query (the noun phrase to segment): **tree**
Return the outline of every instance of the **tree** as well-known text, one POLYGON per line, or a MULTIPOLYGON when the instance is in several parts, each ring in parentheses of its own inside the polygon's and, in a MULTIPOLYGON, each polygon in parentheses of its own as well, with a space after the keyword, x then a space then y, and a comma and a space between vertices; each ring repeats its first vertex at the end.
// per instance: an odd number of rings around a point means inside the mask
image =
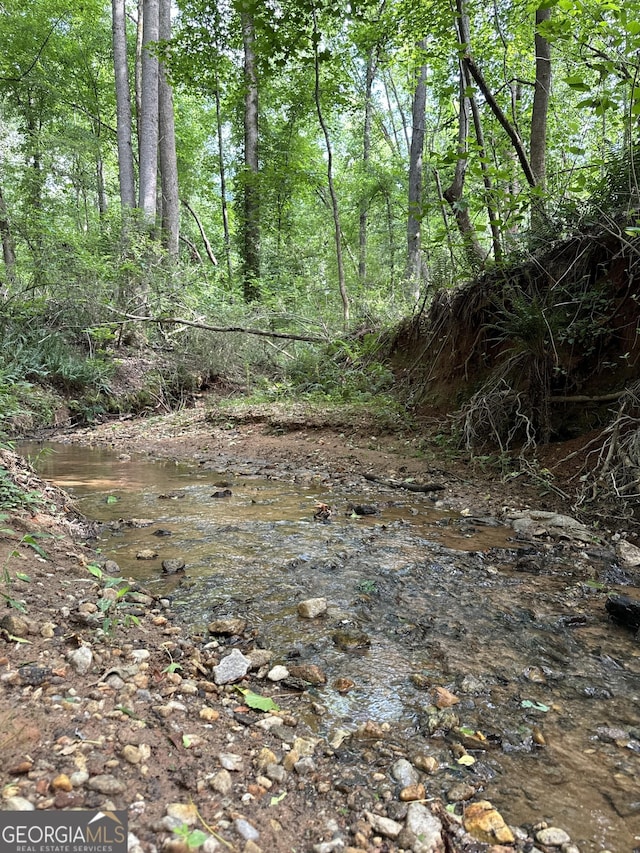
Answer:
MULTIPOLYGON (((412 127, 409 163, 407 237, 407 277, 412 294, 417 297, 424 279, 425 271, 422 258, 421 226, 423 213, 422 200, 423 170, 423 157, 425 133, 425 120, 428 66, 421 59, 412 102, 412 127)), ((426 42, 422 41, 421 48, 426 50, 426 42)))
POLYGON ((135 182, 132 140, 132 121, 131 98, 129 81, 126 25, 125 0, 112 0, 112 24, 113 58, 115 81, 117 136, 120 200, 123 208, 135 208, 135 182))
MULTIPOLYGON (((174 110, 172 89, 167 77, 165 62, 161 61, 159 68, 158 84, 159 88, 159 156, 161 179, 162 203, 162 239, 169 256, 175 259, 179 253, 180 207, 178 181, 178 168, 176 148, 174 110)), ((159 37, 166 46, 171 37, 171 0, 160 0, 159 19, 159 37)))
POLYGON ((243 202, 242 243, 242 269, 244 298, 248 302, 258 299, 260 295, 260 197, 259 174, 259 92, 257 71, 255 22, 252 8, 245 6, 241 9, 241 20, 244 63, 243 67, 244 83, 244 169, 242 179, 243 202))
POLYGON ((154 229, 156 218, 158 163, 159 116, 159 63, 155 48, 159 39, 159 0, 143 0, 143 38, 141 64, 140 114, 138 124, 140 161, 139 166, 139 208, 148 227, 154 229))

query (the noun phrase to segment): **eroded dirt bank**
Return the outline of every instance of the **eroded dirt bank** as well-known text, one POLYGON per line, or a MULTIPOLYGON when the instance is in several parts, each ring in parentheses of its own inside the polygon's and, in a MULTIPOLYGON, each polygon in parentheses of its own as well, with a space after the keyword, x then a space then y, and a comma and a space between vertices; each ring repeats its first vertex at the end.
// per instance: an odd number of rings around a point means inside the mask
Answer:
MULTIPOLYGON (((190 636, 187 628, 174 622, 169 604, 133 587, 119 601, 116 587, 108 588, 108 566, 100 579, 86 569, 96 557, 81 540, 73 543, 64 502, 48 500, 47 512, 8 521, 15 534, 5 534, 5 562, 12 580, 8 594, 26 604, 25 614, 9 606, 2 629, 2 694, 1 699, 4 802, 9 808, 129 808, 132 850, 185 850, 202 840, 206 850, 285 851, 440 851, 502 849, 575 851, 561 827, 505 827, 490 806, 479 806, 481 791, 451 799, 452 810, 466 813, 467 834, 458 820, 431 797, 432 756, 410 754, 389 728, 372 721, 342 743, 317 741, 285 698, 279 712, 252 708, 236 687, 266 694, 272 681, 264 678, 271 662, 238 624, 206 639, 190 636), (217 667, 233 651, 249 659, 249 671, 226 682, 217 667), (21 539, 23 532, 47 530, 62 537, 43 540, 47 561, 21 539), (113 618, 108 633, 101 636, 104 614, 113 618)), ((505 506, 544 505, 533 485, 505 486, 492 475, 480 480, 461 462, 416 455, 417 443, 412 436, 380 436, 372 423, 320 425, 297 412, 214 426, 201 409, 138 422, 124 421, 58 438, 112 447, 122 454, 137 452, 182 460, 243 459, 331 472, 346 479, 362 474, 443 484, 437 496, 451 506, 477 514, 500 513, 505 506)), ((458 758, 483 746, 464 731, 455 743, 458 758)), ((438 710, 445 713, 447 698, 443 692, 438 710)), ((616 853, 629 849, 608 845, 616 853)))

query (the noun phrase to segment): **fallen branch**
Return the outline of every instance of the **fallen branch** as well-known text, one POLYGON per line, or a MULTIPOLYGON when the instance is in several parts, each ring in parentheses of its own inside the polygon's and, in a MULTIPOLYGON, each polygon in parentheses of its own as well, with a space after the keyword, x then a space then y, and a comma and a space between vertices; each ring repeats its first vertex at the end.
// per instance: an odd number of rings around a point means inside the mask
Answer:
POLYGON ((166 325, 182 325, 218 333, 239 333, 258 336, 323 344, 328 342, 328 338, 309 335, 301 335, 293 333, 287 333, 256 329, 237 326, 221 327, 177 317, 148 317, 133 315, 110 308, 124 320, 147 323, 155 323, 161 326, 166 325))
POLYGON ((425 484, 420 484, 404 481, 400 481, 378 477, 374 475, 365 473, 364 478, 369 481, 381 484, 390 488, 404 489, 410 491, 424 493, 434 491, 440 491, 445 489, 444 485, 431 483, 425 484))

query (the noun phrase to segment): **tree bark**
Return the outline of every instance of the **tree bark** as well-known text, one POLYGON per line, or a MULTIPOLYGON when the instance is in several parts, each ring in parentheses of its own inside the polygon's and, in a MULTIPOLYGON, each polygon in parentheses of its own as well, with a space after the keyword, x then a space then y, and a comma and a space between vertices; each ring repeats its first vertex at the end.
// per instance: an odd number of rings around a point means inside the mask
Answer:
POLYGON ((158 165, 159 111, 158 93, 159 89, 159 63, 154 50, 159 38, 159 0, 143 0, 143 38, 141 72, 141 114, 139 120, 140 144, 139 185, 139 205, 146 223, 152 228, 155 224, 156 212, 158 165))
MULTIPOLYGON (((5 274, 5 285, 14 283, 16 279, 16 261, 15 252, 6 203, 0 186, 0 236, 2 241, 2 245, 5 274)), ((6 296, 6 286, 1 289, 6 296)))
POLYGON ((197 226, 204 244, 206 253, 210 261, 215 266, 219 265, 215 256, 210 243, 208 239, 202 223, 199 217, 188 201, 183 199, 182 203, 193 218, 197 226))
POLYGON ((316 109, 320 126, 325 140, 327 155, 327 175, 334 225, 334 231, 339 290, 343 309, 343 320, 345 328, 349 325, 350 314, 350 303, 346 287, 342 249, 342 235, 338 201, 333 179, 333 157, 330 137, 321 107, 320 88, 320 73, 318 49, 319 34, 318 34, 316 13, 314 9, 313 16, 314 69, 315 75, 314 96, 316 109))
POLYGON ((232 284, 231 239, 230 235, 227 196, 226 189, 226 172, 224 159, 223 129, 221 116, 220 89, 218 76, 216 72, 215 91, 216 121, 220 187, 220 197, 225 257, 226 263, 228 283, 230 288, 232 284))
MULTIPOLYGON (((365 83, 365 105, 363 135, 363 170, 365 182, 367 180, 370 162, 372 111, 373 113, 372 91, 376 70, 376 49, 371 49, 367 61, 365 83)), ((361 285, 365 285, 366 281, 367 247, 368 203, 366 196, 367 189, 365 184, 365 194, 360 202, 359 223, 359 247, 358 274, 361 285)))
MULTIPOLYGON (((161 179, 162 203, 162 240, 169 257, 177 259, 179 252, 180 211, 174 113, 172 88, 167 79, 164 63, 159 64, 159 156, 161 179)), ((159 36, 162 41, 169 41, 171 37, 171 0, 160 0, 159 19, 159 36)))
POLYGON ((112 0, 112 29, 116 106, 116 120, 120 199, 122 208, 135 208, 135 190, 134 163, 132 143, 132 116, 127 55, 125 0, 112 0))
POLYGON ((423 276, 421 249, 423 159, 427 86, 427 65, 421 65, 412 104, 412 126, 409 167, 408 202, 407 237, 407 277, 412 296, 416 296, 419 292, 423 276))
POLYGON ((245 8, 241 14, 244 57, 244 78, 245 88, 244 111, 244 163, 243 186, 243 241, 242 245, 243 275, 243 289, 245 300, 249 302, 259 299, 260 293, 259 281, 260 277, 260 204, 259 181, 259 92, 256 65, 255 48, 255 25, 252 11, 245 8))
MULTIPOLYGON (((536 12, 535 50, 536 70, 530 133, 530 156, 531 168, 536 184, 540 191, 544 191, 546 179, 546 158, 547 122, 552 75, 550 42, 539 32, 540 25, 551 18, 551 8, 539 8, 536 12)), ((531 215, 531 226, 533 231, 545 222, 545 206, 544 199, 541 194, 533 200, 531 215)))
POLYGON ((450 206, 456 221, 463 243, 466 256, 472 271, 477 272, 484 267, 485 253, 480 244, 473 224, 471 220, 468 204, 464 198, 464 187, 468 158, 469 116, 470 105, 465 93, 466 88, 464 68, 461 64, 460 71, 460 97, 458 127, 458 157, 452 182, 448 188, 442 192, 443 197, 450 206))

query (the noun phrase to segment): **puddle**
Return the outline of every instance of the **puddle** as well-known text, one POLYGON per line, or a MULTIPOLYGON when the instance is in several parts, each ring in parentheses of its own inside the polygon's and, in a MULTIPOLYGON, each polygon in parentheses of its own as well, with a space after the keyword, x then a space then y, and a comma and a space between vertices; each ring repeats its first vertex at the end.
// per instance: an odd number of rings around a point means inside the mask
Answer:
MULTIPOLYGON (((392 736, 411 754, 432 753, 445 768, 429 780, 444 793, 456 780, 472 784, 516 825, 544 819, 567 830, 583 852, 605 849, 627 853, 640 845, 640 646, 630 633, 607 622, 602 595, 589 583, 605 576, 608 567, 582 553, 559 547, 541 557, 530 547, 512 540, 512 530, 436 511, 426 495, 400 493, 368 483, 353 487, 330 485, 311 472, 298 484, 284 471, 265 476, 259 465, 223 464, 216 470, 136 458, 119 459, 114 452, 57 444, 53 453, 41 455, 36 466, 42 475, 73 493, 83 514, 102 523, 135 518, 153 522, 148 526, 103 533, 99 543, 105 557, 117 560, 125 576, 135 577, 157 593, 171 595, 176 618, 203 632, 213 617, 246 616, 262 645, 275 651, 279 663, 315 663, 327 673, 328 685, 310 689, 309 712, 294 706, 319 733, 326 735, 338 727, 352 730, 368 719, 392 724, 392 736), (470 768, 457 764, 447 739, 425 736, 433 717, 428 691, 415 685, 446 685, 462 699, 454 709, 466 730, 479 731, 500 748, 473 752, 477 762, 470 768), (323 595, 331 604, 326 618, 302 621, 295 610, 298 601, 323 595), (161 560, 183 558, 187 575, 181 585, 162 575, 161 560), (366 636, 366 647, 348 651, 336 643, 336 634, 366 636), (313 520, 316 503, 330 504, 334 511, 330 524, 313 520), (349 505, 377 505, 377 515, 354 517, 349 505), (336 678, 350 678, 356 686, 344 696, 333 687, 336 678), (141 549, 156 549, 159 558, 148 562, 135 559, 141 549), (623 728, 628 736, 614 743, 605 728, 623 728), (311 712, 311 700, 324 709, 322 716, 311 712), (232 495, 212 497, 227 488, 232 495)), ((41 448, 32 446, 20 450, 33 456, 41 448)))

